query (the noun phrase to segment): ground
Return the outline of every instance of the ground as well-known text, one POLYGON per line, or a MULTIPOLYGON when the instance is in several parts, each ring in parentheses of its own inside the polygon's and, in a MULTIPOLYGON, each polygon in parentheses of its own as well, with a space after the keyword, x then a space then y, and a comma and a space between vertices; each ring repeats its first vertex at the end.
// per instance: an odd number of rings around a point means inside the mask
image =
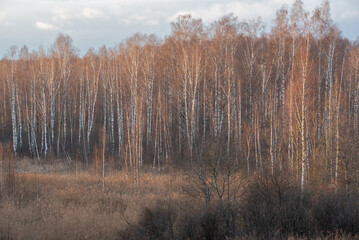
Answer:
POLYGON ((3 186, 12 184, 9 191, 3 190, 0 206, 0 238, 21 239, 114 239, 118 237, 118 232, 126 228, 128 223, 135 223, 143 208, 153 206, 158 200, 171 199, 175 201, 182 199, 183 195, 181 188, 184 176, 177 173, 170 173, 160 174, 154 171, 141 172, 139 186, 135 185, 131 174, 121 171, 107 170, 105 180, 105 189, 102 188, 102 176, 95 173, 93 169, 86 171, 81 167, 70 167, 65 161, 57 160, 52 163, 42 161, 41 165, 35 160, 21 159, 16 162, 14 175, 12 180, 4 173, 3 178, 3 186))

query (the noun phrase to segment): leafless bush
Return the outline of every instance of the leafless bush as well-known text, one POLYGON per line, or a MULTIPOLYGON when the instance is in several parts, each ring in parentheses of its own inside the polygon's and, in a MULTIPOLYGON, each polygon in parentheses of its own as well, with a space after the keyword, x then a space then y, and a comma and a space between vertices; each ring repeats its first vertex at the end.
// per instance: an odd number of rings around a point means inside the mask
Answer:
POLYGON ((228 202, 236 202, 238 199, 240 190, 244 188, 246 182, 239 166, 235 159, 231 154, 227 153, 226 146, 218 141, 209 141, 203 148, 196 161, 193 164, 192 170, 187 172, 188 183, 183 188, 184 190, 189 196, 197 198, 203 198, 206 203, 219 200, 225 200, 228 202))
POLYGON ((287 236, 291 234, 300 235, 307 234, 311 234, 314 230, 312 225, 310 213, 310 203, 307 194, 301 194, 293 183, 291 177, 275 174, 272 176, 258 176, 247 189, 241 212, 243 219, 244 229, 247 234, 254 233, 259 237, 265 239, 271 239, 278 235, 283 236, 281 235, 287 236))
POLYGON ((204 204, 193 206, 180 206, 174 207, 171 202, 165 202, 161 201, 151 208, 147 207, 143 209, 143 211, 137 224, 130 224, 125 230, 120 232, 118 236, 122 239, 210 239, 222 239, 235 237, 238 232, 239 220, 238 209, 234 206, 230 204, 224 204, 221 202, 209 204, 204 204))
POLYGON ((344 233, 349 234, 349 233, 354 235, 359 233, 359 205, 357 201, 357 196, 347 197, 345 192, 344 191, 340 192, 327 192, 320 195, 314 205, 313 210, 313 216, 319 228, 325 235, 332 232, 339 231, 344 233))

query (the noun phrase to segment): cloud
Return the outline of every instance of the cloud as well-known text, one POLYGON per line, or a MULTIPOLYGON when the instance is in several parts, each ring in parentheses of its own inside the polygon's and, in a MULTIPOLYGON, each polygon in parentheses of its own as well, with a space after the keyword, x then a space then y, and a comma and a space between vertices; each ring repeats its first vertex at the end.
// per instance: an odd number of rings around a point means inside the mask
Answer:
POLYGON ((84 8, 82 11, 82 16, 88 19, 91 19, 101 17, 103 16, 103 14, 101 10, 92 8, 84 8))
POLYGON ((192 9, 188 11, 180 11, 169 17, 167 20, 169 22, 175 21, 178 15, 189 14, 196 18, 201 18, 205 23, 209 23, 214 21, 227 14, 232 13, 240 19, 244 19, 255 18, 260 16, 264 19, 270 19, 274 12, 270 11, 279 7, 277 5, 281 6, 281 1, 272 1, 260 2, 252 1, 254 2, 241 1, 243 2, 235 1, 237 2, 217 3, 213 4, 209 6, 192 9))
POLYGON ((56 21, 61 20, 67 20, 71 18, 73 18, 73 14, 69 11, 64 8, 59 7, 55 7, 53 11, 54 15, 52 18, 52 19, 56 21))
POLYGON ((2 12, 0 12, 0 22, 2 22, 5 18, 5 14, 2 12))
POLYGON ((146 25, 153 26, 159 25, 159 20, 149 20, 146 22, 148 24, 146 25))
POLYGON ((38 28, 38 29, 46 31, 51 30, 55 30, 58 28, 54 25, 49 23, 46 23, 41 21, 37 21, 35 24, 36 28, 38 28))
MULTIPOLYGON (((227 14, 232 13, 237 16, 239 21, 252 19, 261 16, 269 29, 277 11, 284 3, 290 8, 294 0, 184 0, 180 1, 172 0, 80 0, 73 1, 69 0, 0 0, 0 32, 10 32, 0 38, 6 46, 13 44, 15 38, 22 39, 16 35, 20 32, 28 31, 32 33, 25 39, 35 45, 43 44, 45 40, 40 38, 33 29, 47 31, 49 36, 57 31, 61 31, 71 34, 75 41, 81 46, 82 50, 90 46, 94 47, 119 41, 134 32, 141 32, 154 33, 160 36, 164 36, 170 33, 170 27, 169 22, 175 21, 179 14, 190 14, 195 18, 201 18, 206 26, 227 14)), ((337 0, 331 2, 332 18, 342 27, 344 36, 350 36, 352 40, 359 34, 355 24, 359 21, 359 0, 337 0)), ((312 12, 323 0, 303 0, 305 10, 312 12)))
POLYGON ((135 14, 130 16, 129 16, 121 20, 123 22, 126 24, 134 24, 139 23, 144 21, 146 17, 142 15, 135 14))
POLYGON ((104 17, 104 16, 103 12, 99 9, 95 8, 87 7, 82 8, 81 6, 69 6, 63 7, 65 6, 61 7, 54 7, 52 11, 53 15, 51 19, 56 22, 71 21, 81 19, 98 19, 104 17))
POLYGON ((351 20, 357 18, 358 18, 359 14, 359 11, 355 9, 356 10, 352 9, 349 9, 345 11, 340 14, 339 16, 341 20, 351 20))

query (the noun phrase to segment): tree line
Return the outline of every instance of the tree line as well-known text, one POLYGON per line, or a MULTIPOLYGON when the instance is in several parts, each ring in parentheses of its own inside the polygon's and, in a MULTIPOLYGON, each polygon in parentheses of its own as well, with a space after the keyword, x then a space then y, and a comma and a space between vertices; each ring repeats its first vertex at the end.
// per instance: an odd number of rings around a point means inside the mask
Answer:
POLYGON ((359 179, 359 168, 357 158, 359 151, 359 43, 342 37, 340 31, 331 18, 329 1, 325 1, 311 13, 304 10, 302 0, 297 0, 290 6, 283 6, 277 12, 268 33, 261 18, 241 21, 231 13, 207 25, 189 15, 181 15, 171 25, 171 34, 162 39, 152 35, 136 34, 114 47, 103 47, 97 50, 89 49, 83 57, 79 56, 70 36, 60 33, 50 48, 30 52, 26 46, 19 49, 14 46, 10 47, 8 56, 0 60, 1 142, 11 142, 13 153, 38 158, 79 156, 88 167, 94 151, 102 142, 106 156, 113 158, 117 167, 134 172, 134 177, 145 164, 162 171, 169 166, 197 167, 214 160, 216 166, 237 166, 246 173, 272 173, 285 171, 295 175, 302 190, 308 182, 350 183, 359 179))

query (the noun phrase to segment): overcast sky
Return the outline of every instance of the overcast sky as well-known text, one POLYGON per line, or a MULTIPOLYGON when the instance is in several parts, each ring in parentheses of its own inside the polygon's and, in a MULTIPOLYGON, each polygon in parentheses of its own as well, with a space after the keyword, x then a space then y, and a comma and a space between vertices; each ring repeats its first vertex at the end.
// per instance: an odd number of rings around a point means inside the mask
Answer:
MULTIPOLYGON (((231 12, 241 20, 261 16, 268 29, 276 11, 284 4, 291 5, 295 0, 164 0, 0 0, 0 59, 7 53, 10 45, 16 45, 20 47, 26 44, 30 50, 43 46, 46 50, 50 47, 59 32, 65 33, 70 35, 76 48, 83 54, 91 47, 97 49, 103 45, 113 46, 137 32, 146 33, 153 33, 161 37, 170 34, 170 22, 174 21, 179 14, 189 13, 196 18, 201 18, 205 24, 210 23, 222 16, 231 12)), ((355 40, 359 34, 359 0, 331 0, 331 7, 332 17, 339 27, 344 37, 355 40)), ((311 11, 320 4, 322 0, 304 0, 305 10, 311 11)))

